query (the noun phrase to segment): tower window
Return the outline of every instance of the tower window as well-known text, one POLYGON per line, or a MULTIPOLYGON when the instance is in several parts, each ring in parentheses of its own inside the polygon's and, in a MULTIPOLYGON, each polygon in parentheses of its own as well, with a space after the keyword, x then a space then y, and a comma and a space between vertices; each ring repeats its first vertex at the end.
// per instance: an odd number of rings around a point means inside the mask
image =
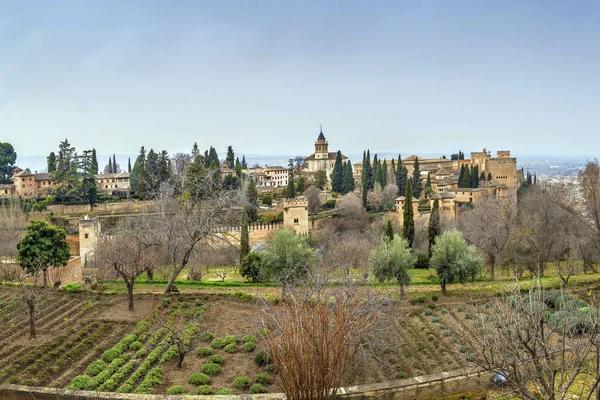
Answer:
POLYGON ((84 236, 86 240, 87 239, 89 238, 89 234, 87 233, 86 232, 84 236))
POLYGON ((299 224, 299 219, 298 218, 294 218, 294 224, 299 224))

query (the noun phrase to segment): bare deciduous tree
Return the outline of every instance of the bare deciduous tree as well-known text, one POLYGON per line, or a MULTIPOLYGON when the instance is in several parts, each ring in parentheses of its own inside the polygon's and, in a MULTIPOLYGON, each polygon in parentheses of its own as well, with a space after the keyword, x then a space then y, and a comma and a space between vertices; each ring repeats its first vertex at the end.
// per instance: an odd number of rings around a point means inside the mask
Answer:
POLYGON ((598 369, 592 374, 588 373, 593 359, 598 353, 598 334, 599 330, 597 309, 583 311, 575 306, 566 305, 548 319, 547 293, 538 286, 533 286, 524 297, 518 287, 502 299, 495 299, 488 303, 484 311, 477 313, 472 322, 462 323, 456 320, 451 323, 450 329, 463 345, 466 360, 486 370, 506 376, 508 385, 522 398, 532 400, 541 398, 551 400, 570 398, 575 379, 579 379, 578 385, 591 396, 599 381, 598 369))
POLYGON ((304 194, 307 199, 308 203, 308 210, 310 215, 313 216, 319 212, 321 206, 321 202, 320 198, 321 190, 314 186, 310 186, 305 190, 304 194))
POLYGON ((16 262, 17 254, 17 244, 25 233, 27 222, 27 215, 22 211, 19 199, 9 199, 0 204, 0 281, 17 281, 20 274, 20 268, 16 262))
POLYGON ((598 160, 588 161, 588 162, 583 170, 579 172, 579 177, 580 189, 585 209, 585 217, 592 241, 596 247, 596 253, 600 253, 600 168, 598 164, 598 160))

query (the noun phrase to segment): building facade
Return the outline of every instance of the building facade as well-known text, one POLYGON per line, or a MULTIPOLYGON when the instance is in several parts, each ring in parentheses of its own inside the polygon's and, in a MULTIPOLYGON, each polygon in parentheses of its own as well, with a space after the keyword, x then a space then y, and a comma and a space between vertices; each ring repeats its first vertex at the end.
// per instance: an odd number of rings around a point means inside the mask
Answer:
MULTIPOLYGON (((324 135, 321 127, 320 133, 314 145, 315 149, 314 153, 304 159, 305 171, 309 173, 313 174, 319 171, 325 171, 328 180, 329 182, 336 160, 337 152, 329 152, 328 147, 328 143, 324 135)), ((348 157, 342 155, 342 162, 348 161, 348 157)))

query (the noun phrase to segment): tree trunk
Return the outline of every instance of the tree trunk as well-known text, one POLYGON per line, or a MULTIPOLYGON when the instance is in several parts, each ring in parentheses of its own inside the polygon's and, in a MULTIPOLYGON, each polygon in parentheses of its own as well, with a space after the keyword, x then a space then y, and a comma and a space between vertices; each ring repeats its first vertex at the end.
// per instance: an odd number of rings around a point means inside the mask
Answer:
POLYGON ((148 280, 153 281, 153 272, 154 272, 152 268, 148 268, 150 269, 146 269, 148 270, 146 271, 148 280))
POLYGON ((47 273, 47 269, 43 269, 43 286, 46 287, 48 286, 48 280, 47 273))
POLYGON ((29 304, 29 319, 30 335, 30 339, 35 338, 36 338, 35 321, 35 305, 33 304, 29 304))
POLYGON ((446 283, 445 279, 443 279, 440 281, 442 293, 443 295, 447 295, 446 283))
POLYGON ((494 281, 495 277, 495 257, 490 257, 490 275, 491 281, 494 281))
POLYGON ((133 312, 134 310, 134 294, 133 290, 134 284, 132 280, 132 282, 126 281, 126 285, 128 293, 128 310, 133 312))
POLYGON ((182 367, 182 364, 184 360, 185 354, 186 353, 179 352, 179 356, 178 363, 177 367, 180 368, 182 367))

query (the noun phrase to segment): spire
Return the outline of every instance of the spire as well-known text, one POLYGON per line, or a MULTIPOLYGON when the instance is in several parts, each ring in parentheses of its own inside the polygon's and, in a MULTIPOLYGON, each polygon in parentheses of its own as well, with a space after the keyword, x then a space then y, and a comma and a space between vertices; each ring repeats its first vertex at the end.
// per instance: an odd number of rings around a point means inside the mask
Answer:
POLYGON ((320 133, 317 140, 320 141, 324 141, 326 140, 322 130, 322 125, 320 125, 320 133))

